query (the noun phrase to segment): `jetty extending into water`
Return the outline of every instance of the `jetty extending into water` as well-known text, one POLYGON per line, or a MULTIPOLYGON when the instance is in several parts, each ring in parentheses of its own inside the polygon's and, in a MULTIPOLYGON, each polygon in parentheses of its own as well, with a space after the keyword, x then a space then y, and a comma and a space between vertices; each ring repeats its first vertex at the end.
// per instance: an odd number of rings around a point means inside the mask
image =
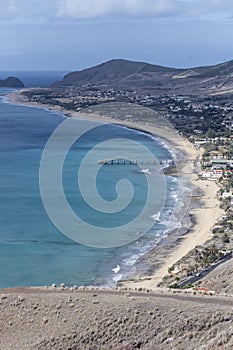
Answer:
POLYGON ((137 164, 144 165, 155 165, 157 164, 171 166, 178 165, 184 165, 188 163, 192 163, 195 161, 192 159, 175 159, 177 160, 169 159, 164 159, 160 160, 155 158, 151 159, 137 159, 119 158, 112 158, 108 159, 99 160, 97 164, 110 165, 139 165, 137 164))

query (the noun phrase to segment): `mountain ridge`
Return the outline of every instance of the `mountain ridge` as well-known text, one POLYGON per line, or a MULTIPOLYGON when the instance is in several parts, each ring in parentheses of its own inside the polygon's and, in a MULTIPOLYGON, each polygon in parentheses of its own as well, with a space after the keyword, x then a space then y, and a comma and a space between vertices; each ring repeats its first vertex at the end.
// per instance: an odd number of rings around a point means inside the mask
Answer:
POLYGON ((109 79, 114 79, 114 81, 125 78, 133 74, 142 74, 147 72, 156 73, 165 73, 178 72, 182 70, 177 68, 173 68, 137 61, 133 61, 122 59, 113 59, 108 61, 101 63, 95 66, 78 71, 71 72, 64 76, 62 83, 66 85, 84 83, 100 83, 109 82, 109 79))
POLYGON ((175 94, 179 93, 184 94, 185 91, 190 94, 195 94, 206 93, 213 94, 228 91, 233 91, 233 60, 214 65, 185 68, 175 68, 151 64, 145 62, 131 61, 123 59, 114 59, 95 66, 82 70, 69 73, 65 75, 62 81, 54 83, 52 87, 64 88, 73 86, 78 88, 85 86, 96 86, 99 88, 111 88, 128 89, 132 88, 142 92, 148 91, 157 94, 175 94))

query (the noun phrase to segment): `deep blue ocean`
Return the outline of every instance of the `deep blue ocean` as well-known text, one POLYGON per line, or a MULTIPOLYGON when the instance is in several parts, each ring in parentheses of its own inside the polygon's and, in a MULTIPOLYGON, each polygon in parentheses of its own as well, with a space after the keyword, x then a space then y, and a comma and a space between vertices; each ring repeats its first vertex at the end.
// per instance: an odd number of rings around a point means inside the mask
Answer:
MULTIPOLYGON (((39 186, 39 172, 40 162, 43 150, 51 134, 65 119, 63 115, 45 109, 22 106, 8 103, 4 96, 12 90, 0 88, 0 119, 0 254, 0 287, 25 286, 47 285, 64 283, 69 286, 94 284, 99 285, 111 285, 126 274, 130 273, 137 258, 145 253, 155 245, 161 238, 166 237, 169 228, 167 218, 177 196, 176 191, 176 179, 172 177, 166 177, 166 194, 164 210, 159 217, 159 221, 153 221, 153 227, 145 236, 130 244, 117 248, 100 249, 83 245, 73 241, 61 233, 50 220, 42 203, 39 186), (119 264, 120 270, 117 274, 111 270, 119 264)), ((66 163, 66 171, 64 175, 64 189, 67 193, 68 200, 74 211, 79 210, 82 205, 77 199, 73 163, 82 158, 85 153, 100 139, 103 134, 111 138, 130 138, 143 144, 154 152, 158 159, 170 159, 171 155, 164 145, 149 135, 138 131, 112 125, 106 125, 103 130, 96 129, 87 137, 82 140, 82 147, 75 146, 68 156, 66 163)), ((106 166, 99 177, 98 190, 108 200, 112 200, 116 181, 123 175, 133 179, 142 176, 135 165, 118 166, 116 173, 116 167, 106 166)), ((144 187, 136 183, 137 205, 131 207, 127 213, 130 217, 137 214, 138 206, 144 195, 144 187)), ((82 206, 81 213, 85 221, 89 218, 96 219, 82 206)), ((105 227, 111 226, 109 218, 100 217, 105 227)), ((77 121, 82 124, 86 121, 77 121)), ((118 222, 113 222, 116 227, 118 222)))

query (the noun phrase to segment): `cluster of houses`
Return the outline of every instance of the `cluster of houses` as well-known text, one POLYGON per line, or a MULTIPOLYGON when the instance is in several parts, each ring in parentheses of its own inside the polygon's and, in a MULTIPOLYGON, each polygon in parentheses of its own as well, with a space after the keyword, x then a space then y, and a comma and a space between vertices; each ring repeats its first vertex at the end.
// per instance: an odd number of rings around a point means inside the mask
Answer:
POLYGON ((225 178, 226 177, 230 176, 233 172, 233 160, 231 159, 224 158, 221 156, 213 158, 207 162, 203 162, 202 166, 202 170, 199 172, 199 176, 201 179, 218 180, 223 177, 225 178))
POLYGON ((233 116, 229 117, 227 117, 229 118, 223 121, 225 122, 223 122, 225 125, 226 129, 229 129, 227 130, 233 131, 233 116))

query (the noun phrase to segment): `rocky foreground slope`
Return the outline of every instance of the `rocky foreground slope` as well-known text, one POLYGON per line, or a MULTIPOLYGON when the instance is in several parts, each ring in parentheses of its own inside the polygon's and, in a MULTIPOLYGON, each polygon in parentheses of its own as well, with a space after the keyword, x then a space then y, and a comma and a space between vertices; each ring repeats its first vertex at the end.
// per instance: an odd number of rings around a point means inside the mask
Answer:
POLYGON ((233 295, 233 268, 232 259, 222 264, 221 264, 202 279, 201 280, 201 285, 209 289, 214 290, 217 292, 223 292, 228 293, 233 295))
POLYGON ((75 290, 71 291, 29 290, 22 289, 11 291, 3 291, 0 295, 0 349, 8 350, 12 349, 19 350, 48 350, 52 349, 61 350, 103 349, 125 350, 142 349, 147 350, 186 349, 233 349, 233 299, 225 297, 169 294, 159 292, 155 293, 144 293, 120 291, 107 292, 92 290, 87 291, 75 290))

